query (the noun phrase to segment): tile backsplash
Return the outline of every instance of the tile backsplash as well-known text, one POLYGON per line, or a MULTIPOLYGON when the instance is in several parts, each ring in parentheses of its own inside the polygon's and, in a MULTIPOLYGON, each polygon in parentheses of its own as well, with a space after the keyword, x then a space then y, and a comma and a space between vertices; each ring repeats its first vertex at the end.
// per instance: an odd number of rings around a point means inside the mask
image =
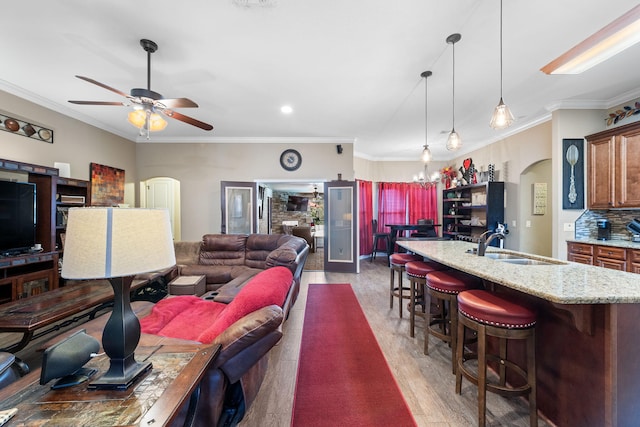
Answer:
POLYGON ((632 219, 636 218, 640 219, 640 210, 636 209, 618 209, 614 210, 587 210, 575 221, 575 239, 597 239, 597 220, 602 219, 608 219, 611 223, 611 240, 630 240, 632 234, 626 230, 626 226, 632 219))

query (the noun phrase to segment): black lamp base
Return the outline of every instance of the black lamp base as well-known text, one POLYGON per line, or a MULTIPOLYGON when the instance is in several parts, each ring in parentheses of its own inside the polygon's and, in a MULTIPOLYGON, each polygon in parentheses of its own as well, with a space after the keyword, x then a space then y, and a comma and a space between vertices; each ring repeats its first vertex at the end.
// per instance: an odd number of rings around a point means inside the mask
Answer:
POLYGON ((134 355, 140 336, 140 323, 130 305, 130 289, 133 277, 128 275, 127 277, 113 278, 109 279, 114 292, 114 307, 110 317, 105 326, 102 339, 103 348, 106 354, 110 359, 110 367, 104 375, 89 384, 88 389, 126 389, 152 368, 151 362, 136 362, 134 355))
POLYGON ((100 378, 88 384, 88 389, 105 390, 125 390, 135 383, 139 379, 152 369, 152 365, 151 362, 139 363, 135 362, 135 365, 128 367, 127 372, 125 376, 119 375, 110 375, 111 369, 100 378))

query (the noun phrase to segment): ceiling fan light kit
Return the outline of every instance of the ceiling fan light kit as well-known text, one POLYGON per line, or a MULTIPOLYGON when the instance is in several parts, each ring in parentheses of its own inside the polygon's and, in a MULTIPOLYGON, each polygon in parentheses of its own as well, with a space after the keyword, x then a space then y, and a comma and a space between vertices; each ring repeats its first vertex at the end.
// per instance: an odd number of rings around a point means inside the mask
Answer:
POLYGON ((510 110, 503 100, 503 49, 502 45, 503 41, 503 24, 502 19, 503 15, 502 10, 503 0, 500 0, 500 100, 498 104, 495 108, 490 121, 490 127, 497 130, 504 129, 510 126, 514 122, 514 117, 510 110))
POLYGON ((158 45, 153 41, 146 39, 141 39, 140 44, 147 53, 147 88, 132 88, 129 95, 119 90, 87 77, 75 75, 80 79, 96 85, 127 98, 127 102, 91 101, 68 101, 72 103, 82 105, 97 105, 132 106, 133 111, 128 114, 128 121, 140 129, 140 135, 150 139, 150 132, 160 131, 166 128, 167 122, 162 116, 166 116, 208 131, 213 129, 212 125, 174 111, 173 108, 197 108, 198 104, 187 98, 165 98, 159 93, 151 90, 151 54, 158 50, 158 45))
POLYGON ((446 146, 447 150, 452 151, 456 151, 461 147, 462 143, 460 136, 455 130, 455 44, 461 40, 461 34, 455 33, 447 37, 446 42, 452 45, 452 71, 453 69, 452 78, 452 130, 449 135, 447 141, 446 146))
POLYGON ((139 109, 130 112, 128 115, 128 122, 141 130, 141 135, 147 130, 151 132, 160 131, 164 130, 168 124, 166 120, 165 121, 159 113, 152 113, 148 110, 139 109))

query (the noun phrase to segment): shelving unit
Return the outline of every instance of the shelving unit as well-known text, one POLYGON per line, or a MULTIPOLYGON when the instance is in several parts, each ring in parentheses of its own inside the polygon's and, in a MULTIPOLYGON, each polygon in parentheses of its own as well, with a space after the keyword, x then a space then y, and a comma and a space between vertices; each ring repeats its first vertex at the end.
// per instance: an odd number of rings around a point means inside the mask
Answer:
POLYGON ((83 207, 88 205, 90 198, 90 185, 89 181, 57 177, 56 200, 56 213, 55 217, 56 237, 56 249, 62 252, 63 248, 61 240, 61 235, 66 231, 66 222, 69 208, 74 207, 83 207))
POLYGON ((453 239, 463 237, 474 241, 485 231, 495 229, 497 223, 504 223, 504 182, 491 181, 483 183, 457 187, 443 190, 442 195, 442 229, 443 237, 453 239))
POLYGON ((64 224, 58 222, 58 208, 73 206, 82 206, 89 202, 90 189, 89 182, 85 181, 63 178, 58 176, 58 169, 50 167, 9 160, 0 159, 0 170, 23 175, 25 181, 35 184, 36 188, 36 242, 41 244, 42 252, 29 253, 21 255, 0 257, 0 304, 6 302, 26 297, 57 288, 59 284, 59 262, 60 235, 65 229, 64 224), (84 197, 85 202, 81 204, 73 197, 84 197), (73 199, 64 198, 64 203, 62 196, 72 196, 73 199), (65 203, 75 199, 76 203, 65 203))

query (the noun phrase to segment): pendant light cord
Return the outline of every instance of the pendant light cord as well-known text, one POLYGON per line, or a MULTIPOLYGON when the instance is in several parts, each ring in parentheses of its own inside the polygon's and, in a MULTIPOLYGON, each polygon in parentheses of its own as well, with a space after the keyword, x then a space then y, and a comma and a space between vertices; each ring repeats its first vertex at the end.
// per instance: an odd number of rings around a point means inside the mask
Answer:
POLYGON ((453 79, 452 86, 452 129, 455 130, 455 42, 453 42, 452 45, 452 75, 453 79))
POLYGON ((503 94, 503 0, 500 0, 500 96, 502 100, 503 94))
POLYGON ((427 82, 428 76, 425 76, 425 148, 428 147, 428 80, 427 82))

